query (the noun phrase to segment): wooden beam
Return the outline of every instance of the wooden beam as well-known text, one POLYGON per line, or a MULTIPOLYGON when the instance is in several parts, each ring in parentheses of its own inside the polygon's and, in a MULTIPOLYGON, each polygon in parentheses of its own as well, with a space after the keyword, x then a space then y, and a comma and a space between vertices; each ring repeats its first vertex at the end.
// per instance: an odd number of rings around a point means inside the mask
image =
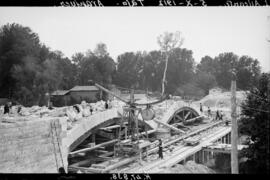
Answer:
POLYGON ((185 121, 187 122, 191 122, 203 117, 204 116, 198 116, 196 117, 185 121))
POLYGON ((90 168, 89 166, 89 168, 74 166, 70 166, 67 168, 71 171, 76 171, 76 172, 80 170, 81 172, 86 173, 100 173, 103 171, 100 169, 94 168, 90 168))
POLYGON ((97 157, 106 157, 110 156, 114 154, 114 152, 107 152, 109 153, 102 154, 97 157))
POLYGON ((191 128, 183 125, 183 122, 179 123, 175 123, 171 125, 176 126, 180 126, 188 129, 192 129, 191 128))
POLYGON ((104 150, 97 149, 96 152, 103 153, 108 153, 108 151, 104 150))
POLYGON ((138 156, 134 156, 136 157, 129 158, 119 162, 110 166, 109 166, 101 171, 103 173, 107 173, 111 170, 115 169, 124 165, 132 162, 139 158, 138 156))
POLYGON ((69 153, 69 155, 72 155, 77 154, 82 152, 91 151, 99 148, 103 146, 105 146, 116 143, 118 140, 119 139, 116 139, 102 143, 90 148, 86 148, 72 152, 69 153))
POLYGON ((101 130, 109 130, 113 129, 120 128, 120 125, 115 125, 111 126, 102 128, 99 129, 101 130))
POLYGON ((102 131, 97 131, 97 134, 100 136, 105 137, 111 140, 114 139, 115 139, 115 135, 113 133, 109 133, 102 131))
POLYGON ((177 114, 174 116, 179 119, 183 122, 184 121, 182 117, 181 117, 177 114))
POLYGON ((74 167, 78 166, 76 167, 84 165, 88 163, 90 163, 94 160, 90 159, 85 159, 87 160, 80 161, 70 165, 68 166, 76 166, 74 167))
POLYGON ((162 122, 158 120, 153 119, 155 120, 154 121, 163 125, 166 127, 167 127, 177 132, 181 133, 185 133, 185 131, 179 129, 173 126, 166 123, 162 122))
POLYGON ((185 122, 188 116, 189 116, 191 112, 189 111, 184 118, 184 120, 185 122))

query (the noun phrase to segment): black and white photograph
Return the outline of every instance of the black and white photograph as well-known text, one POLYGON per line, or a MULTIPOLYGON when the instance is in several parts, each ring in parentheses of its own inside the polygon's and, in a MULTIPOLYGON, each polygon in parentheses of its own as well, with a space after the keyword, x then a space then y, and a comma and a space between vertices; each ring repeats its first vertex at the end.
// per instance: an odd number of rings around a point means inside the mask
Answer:
POLYGON ((71 7, 68 3, 61 6, 34 7, 26 6, 0 6, 0 174, 12 173, 47 174, 110 174, 110 179, 151 180, 151 174, 269 174, 270 168, 270 15, 270 6, 205 6, 189 7, 185 6, 147 7, 71 7))

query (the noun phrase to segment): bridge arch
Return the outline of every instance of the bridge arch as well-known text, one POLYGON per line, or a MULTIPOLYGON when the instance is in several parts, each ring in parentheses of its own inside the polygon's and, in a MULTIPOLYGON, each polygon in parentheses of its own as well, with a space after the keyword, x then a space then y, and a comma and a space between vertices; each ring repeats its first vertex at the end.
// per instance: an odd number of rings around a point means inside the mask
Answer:
MULTIPOLYGON (((105 127, 113 125, 118 124, 120 125, 121 119, 121 117, 119 117, 115 118, 109 119, 98 124, 97 124, 90 129, 86 131, 80 136, 70 144, 69 149, 69 151, 72 151, 86 139, 92 134, 96 133, 99 129, 105 127)), ((152 130, 153 128, 152 126, 147 123, 139 119, 138 121, 138 125, 141 126, 146 126, 147 130, 152 130)))
POLYGON ((172 116, 168 119, 167 123, 169 124, 173 124, 182 122, 184 124, 188 124, 188 121, 198 117, 199 120, 200 119, 202 118, 199 118, 200 115, 199 114, 194 108, 186 106, 184 106, 180 108, 175 111, 172 116))

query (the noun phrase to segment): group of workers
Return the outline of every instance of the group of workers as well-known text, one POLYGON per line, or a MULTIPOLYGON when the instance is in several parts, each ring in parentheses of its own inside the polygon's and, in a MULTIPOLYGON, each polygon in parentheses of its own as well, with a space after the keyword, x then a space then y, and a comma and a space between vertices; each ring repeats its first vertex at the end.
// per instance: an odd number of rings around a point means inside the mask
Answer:
MULTIPOLYGON (((216 113, 215 120, 223 120, 223 112, 222 111, 216 110, 216 113)), ((207 112, 207 116, 210 117, 212 117, 212 113, 210 107, 208 106, 207 112)), ((203 107, 201 103, 200 104, 200 109, 201 115, 203 112, 203 107)))
POLYGON ((20 115, 21 114, 22 106, 20 105, 16 107, 15 105, 14 107, 12 102, 7 102, 4 106, 4 110, 3 114, 6 115, 4 114, 8 115, 12 114, 16 114, 20 115))

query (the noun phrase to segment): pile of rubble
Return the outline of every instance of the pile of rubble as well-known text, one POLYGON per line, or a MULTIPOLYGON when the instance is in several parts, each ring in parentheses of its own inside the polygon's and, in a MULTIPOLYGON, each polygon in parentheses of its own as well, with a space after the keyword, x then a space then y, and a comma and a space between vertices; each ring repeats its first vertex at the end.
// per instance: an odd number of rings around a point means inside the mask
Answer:
MULTIPOLYGON (((231 104, 231 92, 218 92, 214 93, 211 93, 199 101, 201 103, 205 106, 210 107, 222 109, 225 109, 223 110, 230 108, 231 104)), ((246 93, 243 91, 238 91, 237 90, 236 95, 237 104, 241 104, 241 103, 246 97, 246 93)))
MULTIPOLYGON (((87 103, 84 101, 81 102, 81 104, 77 104, 73 106, 57 107, 55 107, 51 109, 45 106, 39 107, 41 106, 24 107, 20 105, 15 105, 11 107, 9 114, 3 114, 4 112, 4 106, 0 106, 0 122, 16 122, 21 121, 34 120, 38 118, 55 117, 66 117, 68 124, 68 129, 71 129, 74 122, 78 121, 84 117, 87 117, 92 115, 90 114, 95 114, 99 112, 105 111, 105 101, 102 100, 95 103, 87 103)), ((109 108, 118 108, 124 105, 123 104, 123 103, 117 100, 115 100, 108 103, 109 108)))

